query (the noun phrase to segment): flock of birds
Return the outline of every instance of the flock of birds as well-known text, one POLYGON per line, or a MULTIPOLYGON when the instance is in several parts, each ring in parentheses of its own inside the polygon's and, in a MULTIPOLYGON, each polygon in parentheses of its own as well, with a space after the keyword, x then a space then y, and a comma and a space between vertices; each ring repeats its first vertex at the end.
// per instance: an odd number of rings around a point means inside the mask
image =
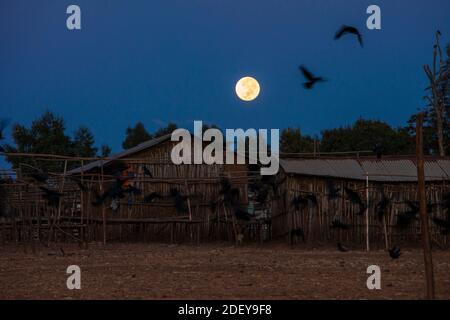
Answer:
MULTIPOLYGON (((92 205, 98 207, 110 199, 110 206, 113 211, 117 211, 120 207, 121 200, 129 195, 142 196, 142 203, 152 203, 159 199, 170 199, 177 213, 187 213, 189 209, 187 200, 194 195, 183 194, 178 188, 171 188, 168 194, 164 194, 157 192, 152 192, 145 194, 138 188, 129 183, 130 177, 121 175, 129 166, 122 161, 116 160, 111 166, 113 180, 107 189, 100 193, 94 189, 90 189, 77 177, 67 177, 77 184, 80 190, 85 191, 91 190, 93 195, 92 205)), ((230 209, 238 221, 247 222, 255 218, 241 204, 240 189, 232 185, 231 180, 223 176, 220 180, 219 196, 211 200, 209 204, 211 212, 215 213, 220 206, 230 209)), ((279 188, 286 178, 275 176, 263 176, 256 179, 249 185, 250 189, 255 195, 257 202, 264 204, 271 196, 278 196, 279 188)), ((348 187, 337 188, 330 179, 328 183, 326 196, 328 200, 340 199, 344 198, 354 206, 356 215, 362 216, 368 207, 361 197, 359 192, 348 187)), ((55 183, 49 182, 51 175, 41 170, 29 173, 29 176, 42 192, 42 196, 51 207, 58 207, 63 196, 62 192, 55 190, 51 187, 55 183)), ((443 195, 441 203, 427 203, 427 213, 432 214, 435 207, 441 207, 446 214, 446 219, 433 217, 432 221, 441 231, 443 235, 450 235, 450 193, 443 195)), ((404 212, 397 213, 396 220, 397 227, 402 228, 408 227, 412 222, 418 220, 419 211, 419 203, 408 200, 403 202, 407 208, 404 212)), ((304 193, 292 197, 291 206, 297 211, 307 208, 314 208, 318 206, 318 195, 311 193, 304 193)), ((379 193, 381 197, 378 202, 371 201, 375 213, 379 221, 383 221, 389 207, 393 203, 393 199, 388 198, 380 186, 379 193)), ((330 225, 330 229, 346 231, 351 229, 352 225, 346 223, 336 215, 330 225)), ((305 231, 301 228, 294 228, 290 233, 292 244, 294 239, 301 239, 305 242, 305 231)), ((400 250, 397 246, 388 251, 393 259, 400 257, 400 250)), ((143 165, 142 171, 145 177, 154 178, 149 168, 143 165)), ((338 251, 346 252, 349 250, 341 243, 337 243, 338 251)), ((0 179, 0 184, 6 182, 0 179)))
MULTIPOLYGON (((327 196, 329 200, 331 200, 343 197, 356 207, 356 215, 362 216, 369 206, 363 201, 358 192, 347 187, 343 187, 343 193, 340 188, 336 188, 330 180, 327 187, 328 191, 327 196)), ((443 235, 450 235, 450 192, 443 195, 441 203, 427 203, 427 214, 432 215, 434 207, 441 207, 446 214, 446 219, 434 217, 432 219, 433 223, 438 227, 443 235)), ((413 221, 417 221, 420 209, 418 203, 408 200, 403 203, 407 206, 406 210, 397 214, 396 219, 396 227, 403 228, 410 226, 413 221)), ((382 198, 377 202, 372 201, 375 214, 380 222, 383 221, 389 207, 394 201, 387 197, 382 187, 378 190, 382 198)), ((306 193, 308 194, 295 196, 291 201, 291 205, 297 210, 317 206, 317 196, 311 193, 306 193)), ((351 229, 352 225, 344 223, 339 217, 335 216, 330 225, 330 229, 347 231, 351 229)), ((305 241, 305 234, 302 228, 291 229, 290 235, 292 244, 294 238, 299 238, 305 241)), ((400 258, 401 250, 398 246, 389 249, 389 255, 394 259, 400 258)), ((346 252, 350 250, 339 242, 337 245, 337 249, 342 252, 346 252)))
MULTIPOLYGON (((299 69, 303 75, 306 81, 303 85, 305 89, 312 89, 317 83, 326 81, 326 79, 322 77, 316 76, 304 65, 299 65, 299 69)), ((363 45, 362 35, 356 27, 347 25, 343 25, 336 33, 334 37, 335 40, 341 39, 343 36, 348 35, 355 36, 359 43, 362 48, 363 45)))
MULTIPOLYGON (((126 164, 120 161, 116 161, 116 169, 113 174, 114 182, 101 194, 93 190, 95 200, 91 202, 93 206, 101 206, 107 199, 111 199, 111 208, 116 212, 120 206, 120 200, 128 194, 137 195, 142 195, 142 191, 128 183, 129 178, 120 176, 125 169, 126 164)), ((210 201, 211 211, 215 212, 219 204, 231 208, 238 220, 249 221, 252 217, 240 204, 240 189, 233 187, 229 179, 221 178, 220 185, 219 199, 210 201)), ((261 203, 266 202, 271 193, 277 194, 279 185, 284 181, 277 181, 277 176, 264 176, 259 180, 255 181, 250 187, 256 194, 256 200, 261 203)), ((357 191, 344 186, 342 194, 340 189, 329 183, 327 197, 331 200, 345 196, 357 209, 356 214, 363 215, 367 208, 366 204, 361 198, 357 191)), ((158 199, 162 199, 168 197, 172 199, 175 208, 178 213, 188 212, 187 200, 189 195, 183 195, 177 188, 171 188, 169 194, 164 195, 155 191, 143 196, 143 203, 151 203, 158 199)), ((46 184, 49 179, 48 173, 39 171, 30 173, 30 177, 40 184, 39 188, 50 206, 58 206, 63 195, 62 193, 49 188, 46 184)), ((427 204, 427 211, 431 214, 435 205, 441 205, 447 213, 447 219, 433 218, 433 222, 441 229, 442 234, 446 235, 450 234, 450 194, 446 194, 441 204, 427 204)), ((419 206, 417 202, 407 201, 408 210, 397 215, 397 227, 408 227, 413 220, 418 220, 419 206)), ((299 195, 293 198, 292 204, 296 211, 306 206, 318 206, 318 200, 316 195, 310 193, 305 195, 299 195)), ((363 48, 363 36, 355 26, 343 25, 335 34, 334 39, 338 40, 347 35, 354 36, 363 48)), ((306 66, 300 64, 299 69, 306 80, 303 87, 311 90, 317 83, 327 81, 322 77, 314 75, 306 66)), ((375 204, 375 211, 380 222, 385 215, 388 207, 392 202, 381 189, 381 200, 375 204)), ((329 228, 343 230, 349 230, 352 226, 343 222, 335 216, 329 228)), ((290 231, 291 239, 300 238, 305 242, 305 234, 303 228, 297 228, 290 231)), ((389 254, 394 260, 401 256, 401 250, 397 245, 389 250, 389 254)), ((84 192, 88 188, 79 179, 70 177, 84 192)), ((2 119, 0 123, 0 140, 4 139, 1 133, 8 123, 2 119)), ((143 165, 143 172, 146 177, 154 178, 151 171, 143 165)), ((337 245, 338 250, 347 253, 348 249, 340 241, 337 245)), ((381 156, 381 146, 377 146, 377 157, 381 156)), ((5 151, 0 145, 0 153, 5 151)))
MULTIPOLYGON (((142 196, 142 202, 148 204, 161 199, 169 199, 172 203, 177 213, 188 213, 188 198, 196 196, 184 194, 177 188, 171 188, 167 194, 154 191, 144 195, 142 190, 129 183, 132 177, 123 176, 123 172, 128 169, 128 165, 124 162, 120 160, 116 160, 110 165, 109 169, 113 178, 108 187, 102 192, 88 186, 77 177, 68 176, 67 178, 77 184, 78 188, 83 191, 91 191, 93 199, 91 203, 95 208, 108 202, 112 210, 116 212, 120 209, 121 200, 131 195, 136 196, 142 196)), ((226 208, 230 208, 238 220, 249 221, 252 216, 241 205, 240 189, 232 186, 230 179, 222 177, 220 183, 219 198, 211 200, 209 204, 211 211, 215 212, 219 205, 223 204, 226 208)), ((64 194, 52 188, 53 183, 50 174, 39 169, 28 174, 33 183, 42 191, 42 196, 51 207, 58 207, 64 194)), ((267 201, 269 194, 269 188, 275 191, 280 183, 273 180, 274 178, 264 178, 252 187, 261 191, 258 196, 260 201, 267 201)), ((142 168, 143 175, 148 178, 154 178, 153 174, 147 166, 143 165, 142 168)), ((0 180, 0 184, 7 181, 0 180)))

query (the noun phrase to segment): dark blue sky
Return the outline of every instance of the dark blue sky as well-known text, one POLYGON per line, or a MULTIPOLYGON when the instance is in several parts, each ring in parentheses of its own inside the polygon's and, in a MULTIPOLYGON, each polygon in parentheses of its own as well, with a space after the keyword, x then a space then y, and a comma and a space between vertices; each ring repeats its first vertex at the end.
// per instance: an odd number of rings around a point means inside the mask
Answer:
POLYGON ((444 43, 450 42, 450 0, 375 0, 245 0, 129 0, 58 0, 46 1, 0 0, 0 94, 1 116, 27 125, 47 108, 66 118, 68 131, 73 132, 78 125, 86 125, 94 132, 98 146, 106 142, 119 152, 126 127, 142 120, 150 132, 170 121, 190 129, 194 119, 214 123, 223 128, 283 128, 289 126, 300 126, 305 134, 319 134, 322 129, 350 124, 360 117, 384 120, 395 126, 404 124, 409 116, 425 103, 422 98, 426 81, 422 68, 422 64, 431 62, 435 29, 441 29, 444 43), (261 83, 261 95, 251 103, 239 101, 234 92, 235 82, 246 74, 255 77, 261 83), (297 69, 299 64, 305 64, 314 72, 330 80, 311 91, 303 90, 303 80, 297 69), (334 33, 343 23, 358 26, 364 35, 365 46, 362 50, 356 41, 350 37, 337 41, 333 40, 334 33), (69 31, 66 27, 66 9, 69 4, 79 4, 82 12, 82 31, 69 31), (366 7, 371 4, 380 5, 382 12, 382 31, 371 31, 366 28, 366 7))

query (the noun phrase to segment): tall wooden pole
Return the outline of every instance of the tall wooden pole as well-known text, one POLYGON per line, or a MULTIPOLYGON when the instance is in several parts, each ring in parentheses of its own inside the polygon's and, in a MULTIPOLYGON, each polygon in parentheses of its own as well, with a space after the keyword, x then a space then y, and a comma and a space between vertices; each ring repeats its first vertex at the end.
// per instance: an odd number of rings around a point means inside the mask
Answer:
MULTIPOLYGON (((106 216, 104 202, 102 202, 102 216, 103 224, 102 222, 103 230, 103 244, 106 245, 106 216)), ((103 160, 103 158, 101 161, 101 179, 100 190, 103 195, 104 174, 103 160)))
POLYGON ((366 251, 369 252, 370 250, 369 228, 369 186, 369 176, 367 172, 366 179, 366 207, 367 205, 366 212, 366 251))
POLYGON ((424 168, 423 139, 423 130, 422 132, 424 114, 419 112, 416 119, 416 147, 417 165, 418 187, 420 208, 421 228, 421 233, 423 245, 427 292, 427 299, 435 299, 435 294, 434 281, 433 266, 431 248, 431 244, 428 219, 426 204, 425 177, 424 168))

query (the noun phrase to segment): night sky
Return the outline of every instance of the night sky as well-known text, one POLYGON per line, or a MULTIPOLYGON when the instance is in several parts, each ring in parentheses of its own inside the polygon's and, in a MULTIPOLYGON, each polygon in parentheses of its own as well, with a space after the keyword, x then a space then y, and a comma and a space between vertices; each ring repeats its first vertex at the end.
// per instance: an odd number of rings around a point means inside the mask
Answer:
MULTIPOLYGON (((89 126, 96 138, 96 145, 109 144, 115 152, 120 151, 126 127, 142 121, 150 132, 172 121, 190 130, 194 119, 216 124, 222 128, 281 128, 299 125, 305 134, 319 134, 322 129, 351 124, 360 117, 383 120, 395 126, 404 125, 409 116, 425 104, 422 98, 427 84, 422 65, 431 62, 435 30, 440 29, 443 34, 442 45, 450 42, 450 0, 407 1, 403 0, 353 0, 349 1, 325 0, 135 0, 131 1, 109 0, 58 0, 46 1, 0 0, 0 116, 28 125, 46 109, 52 110, 65 118, 69 134, 80 125, 89 126), (261 95, 253 102, 239 101, 234 90, 236 80, 247 75, 255 77, 261 85, 261 95), (315 73, 329 79, 309 92, 302 87, 303 79, 298 70, 299 64, 305 64, 315 73), (343 23, 360 27, 366 46, 362 49, 352 36, 338 41, 333 40, 334 33, 343 23), (81 6, 82 30, 70 31, 66 28, 66 9, 71 3, 81 6), (380 5, 382 12, 382 30, 367 30, 366 25, 366 8, 371 4, 380 5)), ((10 142, 10 126, 6 132, 10 142)))

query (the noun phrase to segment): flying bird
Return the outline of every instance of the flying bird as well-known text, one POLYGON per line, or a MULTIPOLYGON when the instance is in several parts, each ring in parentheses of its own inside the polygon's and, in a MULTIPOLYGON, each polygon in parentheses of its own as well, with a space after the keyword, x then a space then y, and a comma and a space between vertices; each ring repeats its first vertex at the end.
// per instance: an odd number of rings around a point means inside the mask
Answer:
POLYGON ((444 235, 449 235, 450 233, 450 220, 446 220, 438 218, 433 218, 433 222, 438 226, 441 228, 441 233, 444 235))
POLYGON ((348 252, 349 250, 348 248, 343 245, 339 242, 338 241, 337 246, 338 250, 341 252, 348 252))
POLYGON ((119 177, 122 173, 122 172, 127 170, 128 168, 129 170, 129 165, 122 160, 115 160, 108 164, 108 171, 112 173, 113 176, 119 177))
POLYGON ((96 200, 92 202, 93 207, 94 206, 98 206, 102 204, 107 198, 111 198, 112 200, 124 197, 124 193, 125 191, 123 187, 123 184, 127 181, 124 179, 117 178, 114 182, 101 196, 94 190, 94 195, 96 199, 96 200))
POLYGON ((281 179, 277 179, 277 175, 264 175, 261 179, 261 183, 263 186, 264 187, 269 187, 273 190, 273 194, 276 195, 278 194, 278 189, 281 184, 286 180, 286 176, 285 176, 281 179))
POLYGON ((391 257, 393 259, 397 259, 399 258, 401 254, 401 250, 400 247, 396 246, 395 246, 387 251, 389 251, 390 258, 391 257))
POLYGON ((334 199, 339 197, 340 188, 336 188, 331 180, 329 180, 327 181, 328 197, 330 199, 334 199))
POLYGON ((362 215, 366 209, 367 208, 366 204, 362 201, 358 193, 354 191, 349 188, 345 187, 344 189, 347 195, 348 200, 354 204, 358 205, 359 206, 359 210, 357 213, 358 215, 362 215))
POLYGON ((234 208, 234 213, 237 219, 240 220, 249 221, 251 217, 251 216, 248 212, 237 206, 237 207, 234 208))
POLYGON ((412 220, 417 220, 417 213, 412 212, 410 211, 406 211, 408 212, 399 213, 397 216, 397 225, 400 227, 406 227, 410 224, 412 220))
POLYGON ((38 171, 40 172, 35 172, 30 174, 31 177, 38 182, 43 183, 47 182, 48 178, 49 180, 49 175, 46 173, 42 171, 38 171))
POLYGON ((358 29, 352 26, 344 25, 336 32, 334 39, 336 40, 340 39, 343 35, 350 34, 352 34, 356 36, 359 42, 361 47, 363 47, 363 43, 362 36, 358 29))
POLYGON ((308 204, 308 199, 305 198, 300 195, 295 197, 294 197, 291 202, 293 206, 294 206, 296 210, 300 210, 301 208, 302 207, 308 204))
POLYGON ((170 188, 170 196, 173 197, 174 201, 174 204, 177 212, 180 213, 186 212, 188 211, 187 200, 188 197, 181 194, 176 188, 172 188, 171 190, 170 188))
MULTIPOLYGON (((419 212, 420 208, 418 203, 416 202, 411 201, 407 200, 409 201, 406 201, 407 206, 408 204, 409 210, 406 211, 398 214, 397 217, 397 225, 400 227, 406 227, 410 224, 412 220, 417 220, 417 215, 419 212)), ((427 207, 427 211, 433 210, 432 209, 432 205, 428 204, 427 207)))
POLYGON ((350 227, 351 226, 342 222, 338 219, 334 219, 332 222, 330 227, 333 229, 337 229, 348 230, 350 227))
POLYGON ((376 205, 375 210, 377 214, 379 221, 381 221, 385 215, 387 207, 388 207, 390 203, 390 199, 388 199, 385 195, 383 191, 382 194, 382 199, 376 205))
POLYGON ((125 193, 133 194, 134 195, 138 195, 142 194, 142 190, 140 189, 130 185, 131 186, 129 186, 125 189, 124 190, 125 193))
POLYGON ((209 203, 209 207, 212 213, 213 211, 213 213, 216 212, 217 207, 219 203, 218 201, 211 200, 209 203))
POLYGON ((314 206, 317 206, 318 202, 316 195, 312 194, 308 194, 305 198, 314 206))
POLYGON ((42 187, 39 187, 44 193, 43 197, 47 200, 49 205, 55 207, 59 205, 59 201, 60 199, 63 195, 62 193, 52 190, 49 189, 41 186, 42 187))
POLYGON ((291 229, 290 234, 291 244, 294 244, 294 239, 299 238, 301 238, 304 243, 305 241, 305 236, 304 232, 302 228, 297 228, 292 230, 291 229))
POLYGON ((81 191, 87 191, 88 189, 86 185, 81 182, 81 179, 74 177, 69 177, 69 179, 75 182, 81 191))
POLYGON ((154 201, 156 199, 162 198, 160 194, 156 192, 153 192, 148 195, 144 197, 144 203, 150 203, 154 201))
POLYGON ((265 185, 260 187, 259 188, 257 192, 256 198, 257 202, 261 203, 265 203, 267 200, 268 199, 270 190, 268 186, 265 185))
POLYGON ((238 205, 239 205, 240 197, 240 192, 239 188, 233 188, 231 182, 228 178, 222 177, 220 181, 221 188, 219 192, 219 194, 223 194, 223 198, 224 204, 234 207, 238 205))
POLYGON ((149 176, 147 177, 153 178, 153 176, 150 170, 145 166, 143 166, 144 175, 149 176))
POLYGON ((379 161, 381 159, 384 152, 384 148, 382 144, 380 143, 376 143, 372 149, 373 153, 375 153, 376 156, 379 161))
POLYGON ((450 192, 449 192, 445 194, 444 193, 441 205, 443 206, 444 210, 446 210, 448 215, 449 215, 449 221, 450 219, 450 192))
POLYGON ((321 77, 317 77, 312 74, 305 66, 301 65, 300 67, 299 65, 299 70, 300 70, 307 81, 303 84, 304 88, 308 89, 312 89, 317 82, 324 82, 325 80, 321 77))

